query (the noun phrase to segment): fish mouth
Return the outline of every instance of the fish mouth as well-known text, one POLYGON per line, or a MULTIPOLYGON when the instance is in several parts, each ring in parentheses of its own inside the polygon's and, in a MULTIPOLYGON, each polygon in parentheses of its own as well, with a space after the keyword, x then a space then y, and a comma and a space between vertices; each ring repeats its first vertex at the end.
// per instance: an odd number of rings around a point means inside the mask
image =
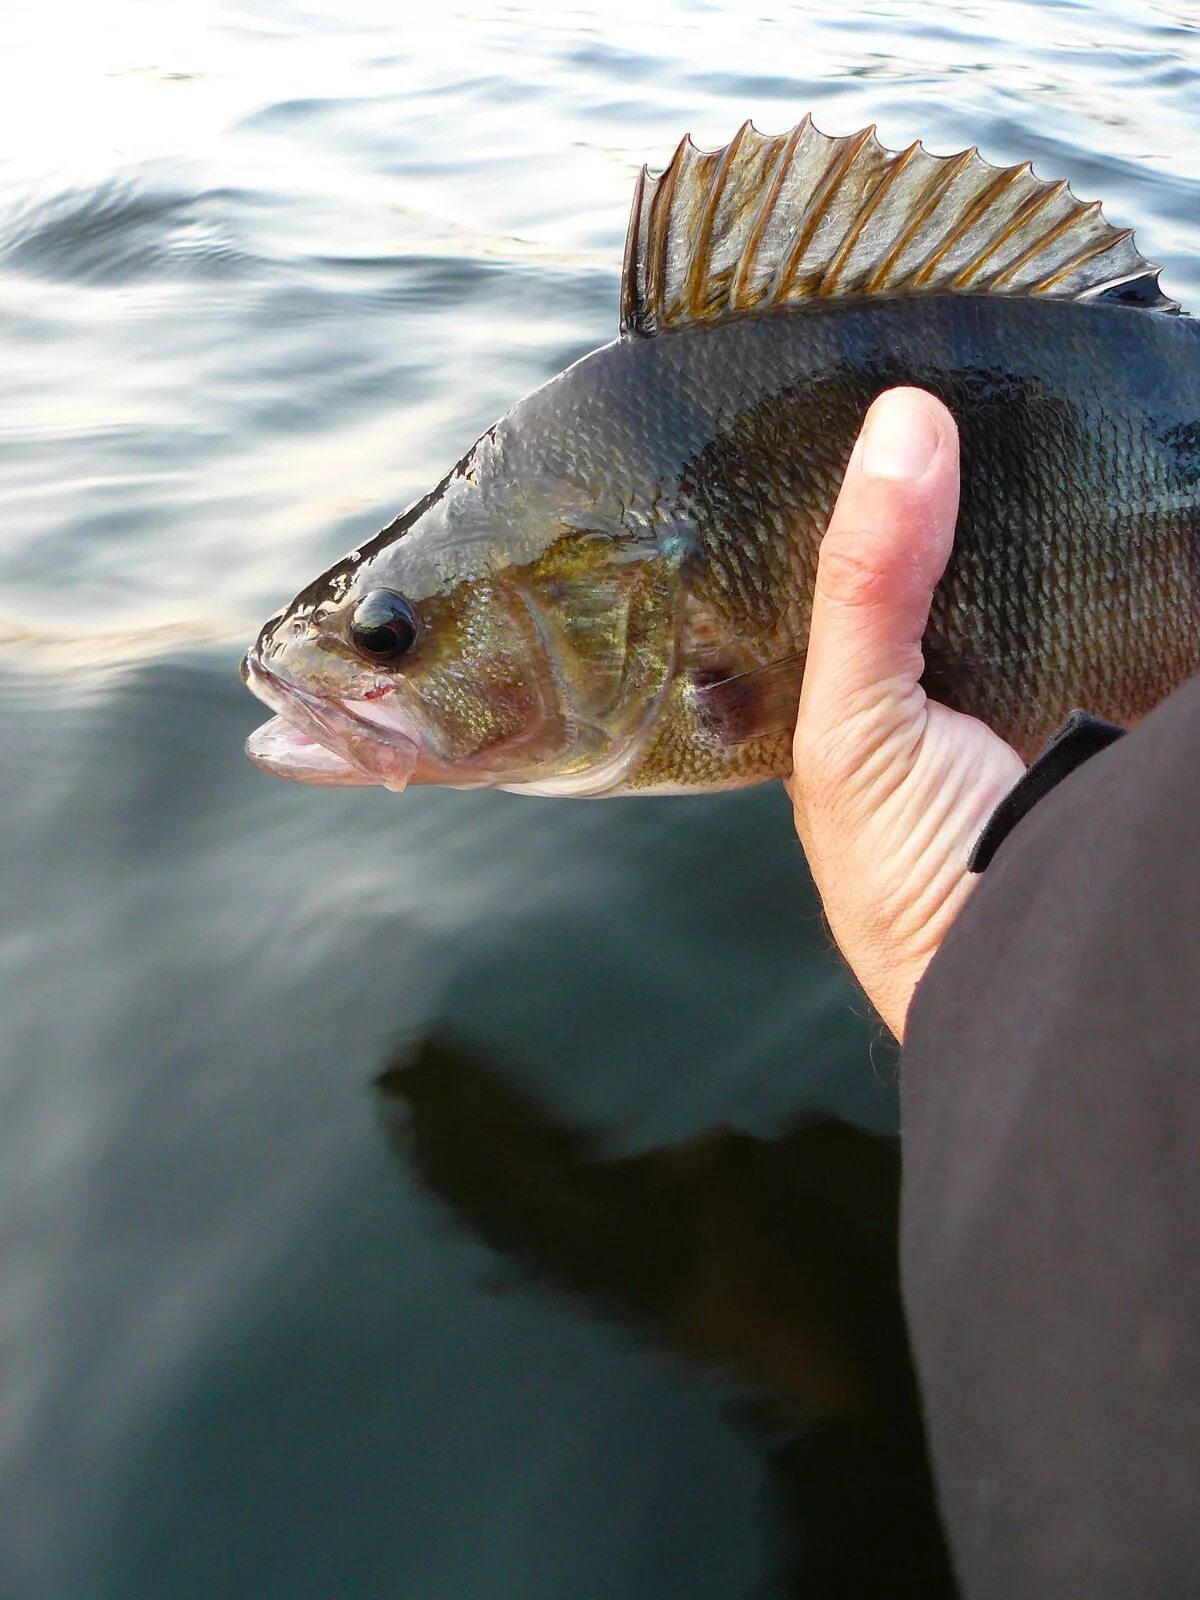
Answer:
POLYGON ((241 664, 243 681, 276 715, 250 735, 245 746, 249 759, 264 771, 281 778, 318 785, 381 785, 395 792, 404 791, 416 770, 421 748, 415 729, 408 730, 390 716, 385 722, 377 713, 364 715, 359 701, 315 696, 262 665, 252 649, 241 664))

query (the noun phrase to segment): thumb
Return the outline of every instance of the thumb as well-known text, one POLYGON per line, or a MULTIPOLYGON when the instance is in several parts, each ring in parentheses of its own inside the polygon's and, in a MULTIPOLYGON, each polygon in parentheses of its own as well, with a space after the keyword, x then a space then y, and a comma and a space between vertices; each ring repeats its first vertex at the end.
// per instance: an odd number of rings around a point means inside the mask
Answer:
POLYGON ((821 742, 848 722, 890 706, 892 723, 908 719, 924 700, 914 698, 923 668, 921 645, 934 589, 948 561, 952 545, 959 490, 957 429, 947 407, 924 391, 900 387, 882 394, 871 406, 849 462, 839 497, 820 548, 798 733, 821 742))

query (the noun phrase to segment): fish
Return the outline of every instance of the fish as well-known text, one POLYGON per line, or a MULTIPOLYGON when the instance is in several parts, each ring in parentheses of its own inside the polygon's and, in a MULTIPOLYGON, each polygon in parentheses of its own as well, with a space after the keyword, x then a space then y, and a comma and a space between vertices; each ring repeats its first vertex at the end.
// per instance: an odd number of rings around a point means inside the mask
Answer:
POLYGON ((568 798, 715 792, 788 775, 820 542, 864 414, 878 394, 900 383, 928 390, 949 405, 961 432, 962 492, 954 549, 924 633, 924 688, 935 699, 984 721, 1029 758, 1076 707, 1127 726, 1200 667, 1200 325, 1167 296, 1131 234, 1028 164, 994 167, 973 147, 953 155, 884 147, 872 126, 845 137, 823 134, 807 116, 786 134, 766 135, 747 122, 724 148, 704 152, 685 136, 664 171, 637 177, 621 279, 619 335, 529 394, 484 433, 433 489, 269 619, 242 666, 246 684, 276 715, 247 740, 249 758, 271 774, 312 784, 483 787, 568 798))

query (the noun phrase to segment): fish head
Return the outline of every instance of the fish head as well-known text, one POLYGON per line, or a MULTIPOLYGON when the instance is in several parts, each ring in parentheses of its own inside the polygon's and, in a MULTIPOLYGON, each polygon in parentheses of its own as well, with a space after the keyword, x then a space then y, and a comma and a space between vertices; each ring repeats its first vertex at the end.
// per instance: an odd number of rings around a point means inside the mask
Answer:
POLYGON ((595 496, 557 479, 481 482, 467 461, 430 496, 361 551, 338 563, 266 624, 243 665, 246 684, 278 714, 247 741, 250 759, 277 775, 312 783, 502 787, 537 793, 592 794, 618 786, 648 736, 674 665, 680 608, 682 543, 661 530, 628 526, 595 496))

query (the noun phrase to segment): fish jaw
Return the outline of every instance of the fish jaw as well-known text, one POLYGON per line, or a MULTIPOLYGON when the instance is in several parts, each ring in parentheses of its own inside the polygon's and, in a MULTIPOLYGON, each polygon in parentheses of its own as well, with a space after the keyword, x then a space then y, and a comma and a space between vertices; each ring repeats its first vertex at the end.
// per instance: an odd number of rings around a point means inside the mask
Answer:
POLYGON ((355 767, 327 746, 320 744, 314 736, 288 722, 281 716, 275 716, 255 730, 246 741, 246 753, 255 766, 272 776, 312 785, 333 786, 371 786, 377 781, 355 767))
POLYGON ((277 714, 248 738, 245 752, 255 765, 274 776, 322 786, 381 785, 395 792, 403 791, 413 777, 421 754, 418 734, 393 718, 363 717, 355 701, 320 697, 307 693, 260 663, 252 650, 244 660, 242 674, 248 688, 277 714))

